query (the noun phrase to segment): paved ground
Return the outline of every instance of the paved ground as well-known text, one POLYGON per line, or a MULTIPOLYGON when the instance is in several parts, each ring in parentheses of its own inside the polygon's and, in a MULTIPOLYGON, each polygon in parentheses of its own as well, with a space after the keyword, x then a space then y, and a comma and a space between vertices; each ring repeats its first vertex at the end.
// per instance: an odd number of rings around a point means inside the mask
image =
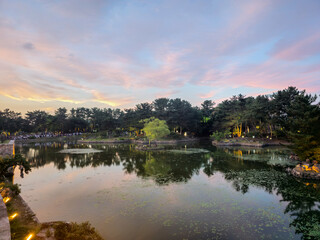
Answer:
MULTIPOLYGON (((8 218, 7 211, 7 209, 3 201, 3 199, 1 195, 0 196, 0 240, 11 240, 10 225, 8 218)), ((8 144, 1 144, 0 147, 0 155, 9 155, 9 156, 13 154, 13 150, 14 142, 12 139, 8 144)))
POLYGON ((10 226, 7 214, 7 210, 2 198, 1 194, 0 196, 0 240, 11 240, 10 226))

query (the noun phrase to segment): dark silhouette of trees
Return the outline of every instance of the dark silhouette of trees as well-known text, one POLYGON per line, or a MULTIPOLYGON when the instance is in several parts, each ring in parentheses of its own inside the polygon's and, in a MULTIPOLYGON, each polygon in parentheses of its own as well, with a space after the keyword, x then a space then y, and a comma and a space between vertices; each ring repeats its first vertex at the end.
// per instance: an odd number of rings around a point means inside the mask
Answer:
POLYGON ((174 99, 162 98, 155 99, 152 103, 140 103, 133 108, 121 110, 117 109, 83 108, 73 108, 68 112, 66 108, 58 108, 53 115, 39 110, 28 112, 24 118, 19 113, 6 109, 0 112, 0 132, 8 132, 12 134, 16 132, 45 132, 50 131, 63 133, 74 132, 96 132, 100 131, 119 132, 139 132, 143 127, 141 120, 153 117, 166 121, 171 131, 182 135, 186 132, 195 136, 208 136, 215 132, 231 132, 233 137, 253 137, 284 138, 294 142, 301 157, 315 159, 316 154, 320 155, 320 105, 315 103, 317 97, 309 94, 294 87, 288 87, 287 89, 281 90, 270 95, 260 95, 256 97, 247 97, 240 94, 222 102, 216 106, 212 100, 206 100, 202 103, 200 108, 192 106, 188 101, 178 98, 174 99))

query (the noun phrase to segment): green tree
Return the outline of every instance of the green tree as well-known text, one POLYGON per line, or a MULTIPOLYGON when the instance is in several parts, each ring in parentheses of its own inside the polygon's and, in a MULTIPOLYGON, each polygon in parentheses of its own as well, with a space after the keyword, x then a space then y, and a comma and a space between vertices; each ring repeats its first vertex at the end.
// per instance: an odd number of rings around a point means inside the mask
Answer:
POLYGON ((166 125, 166 121, 157 119, 153 117, 148 119, 143 120, 144 124, 144 126, 143 130, 148 138, 149 140, 149 144, 150 144, 152 140, 159 139, 164 137, 170 134, 170 131, 167 124, 166 125))
POLYGON ((153 103, 155 114, 156 117, 162 120, 167 120, 168 118, 168 107, 169 99, 167 98, 158 98, 153 101, 153 103))
POLYGON ((33 130, 34 131, 40 131, 44 132, 47 128, 47 122, 48 114, 44 111, 37 110, 35 111, 28 111, 26 114, 26 119, 28 122, 28 123, 33 130))
POLYGON ((13 157, 10 157, 0 158, 0 179, 3 179, 6 174, 8 173, 8 169, 11 167, 18 166, 16 165, 23 166, 24 172, 27 173, 31 170, 29 162, 28 162, 19 154, 18 154, 13 157))

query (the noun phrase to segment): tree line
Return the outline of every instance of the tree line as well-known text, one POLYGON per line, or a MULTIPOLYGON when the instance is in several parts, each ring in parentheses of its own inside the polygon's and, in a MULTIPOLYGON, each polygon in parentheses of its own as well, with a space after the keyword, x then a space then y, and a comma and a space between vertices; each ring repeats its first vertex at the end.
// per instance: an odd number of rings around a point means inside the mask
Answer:
POLYGON ((13 134, 19 132, 59 132, 63 133, 78 132, 115 131, 135 131, 143 128, 143 119, 154 117, 166 121, 170 130, 182 134, 186 133, 196 136, 208 136, 215 132, 228 132, 232 136, 238 137, 242 136, 251 137, 289 138, 298 135, 304 135, 311 141, 316 138, 320 139, 320 106, 316 102, 317 96, 309 94, 294 87, 288 87, 287 89, 281 90, 269 95, 260 95, 256 97, 247 97, 243 95, 234 96, 216 105, 212 100, 205 100, 200 107, 192 106, 190 102, 178 98, 174 99, 162 98, 155 99, 152 103, 141 103, 132 108, 122 110, 107 108, 73 108, 69 111, 65 108, 58 108, 53 115, 41 110, 29 111, 24 116, 20 113, 6 109, 0 112, 0 130, 13 134))

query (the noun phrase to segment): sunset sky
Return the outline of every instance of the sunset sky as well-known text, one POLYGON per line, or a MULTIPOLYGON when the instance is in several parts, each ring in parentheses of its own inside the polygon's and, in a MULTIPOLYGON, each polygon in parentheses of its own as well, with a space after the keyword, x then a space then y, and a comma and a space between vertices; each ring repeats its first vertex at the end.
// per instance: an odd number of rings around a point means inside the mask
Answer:
POLYGON ((39 109, 51 112, 58 107, 98 107, 127 108, 141 102, 150 102, 156 98, 162 97, 186 99, 196 106, 208 98, 217 102, 240 93, 253 96, 260 94, 268 94, 292 85, 314 94, 320 94, 320 0, 266 0, 260 1, 228 0, 204 1, 200 0, 180 1, 170 0, 166 1, 148 0, 124 1, 72 0, 34 0, 0 0, 0 110, 7 108, 21 112, 39 109))

